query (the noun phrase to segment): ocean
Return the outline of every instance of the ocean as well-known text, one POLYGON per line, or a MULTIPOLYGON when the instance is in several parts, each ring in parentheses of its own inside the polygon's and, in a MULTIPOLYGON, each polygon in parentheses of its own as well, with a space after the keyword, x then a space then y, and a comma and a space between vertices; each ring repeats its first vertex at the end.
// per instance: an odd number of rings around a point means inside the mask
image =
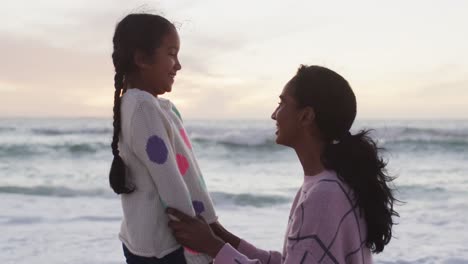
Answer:
MULTIPOLYGON (((112 157, 110 147, 113 120, 94 118, 70 119, 10 119, 0 119, 0 263, 65 263, 69 264, 88 263, 125 263, 118 236, 122 214, 119 197, 108 187, 108 173, 112 157)), ((354 133, 362 128, 374 128, 372 135, 385 150, 384 155, 390 174, 397 177, 394 183, 396 197, 402 201, 395 206, 401 217, 395 219, 394 237, 382 253, 374 256, 375 263, 443 263, 447 264, 468 263, 468 235, 466 221, 468 217, 468 121, 445 120, 358 120, 353 127, 354 133)), ((302 181, 303 173, 293 150, 274 144, 275 123, 271 120, 228 120, 224 121, 186 120, 185 125, 216 207, 220 221, 230 231, 260 247, 273 250, 281 250, 291 202, 302 181)))

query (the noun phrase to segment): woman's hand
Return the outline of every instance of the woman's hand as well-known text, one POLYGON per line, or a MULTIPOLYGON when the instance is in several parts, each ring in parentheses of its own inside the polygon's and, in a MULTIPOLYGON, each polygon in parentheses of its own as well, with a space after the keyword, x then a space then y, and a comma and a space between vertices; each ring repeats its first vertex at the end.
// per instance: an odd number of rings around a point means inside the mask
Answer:
POLYGON ((215 235, 208 224, 204 220, 201 216, 197 217, 191 217, 173 208, 169 208, 165 211, 179 220, 170 220, 168 225, 173 231, 174 236, 179 243, 195 251, 204 253, 214 258, 225 244, 226 243, 215 235))

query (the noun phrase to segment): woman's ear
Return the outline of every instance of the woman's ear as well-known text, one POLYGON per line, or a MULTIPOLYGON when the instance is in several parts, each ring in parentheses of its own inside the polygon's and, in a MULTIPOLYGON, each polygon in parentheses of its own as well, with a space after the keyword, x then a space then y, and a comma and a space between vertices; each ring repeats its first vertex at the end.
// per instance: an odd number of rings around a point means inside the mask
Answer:
POLYGON ((305 126, 309 126, 314 123, 315 119, 315 112, 313 108, 309 106, 305 106, 301 111, 300 117, 300 121, 301 125, 305 126))

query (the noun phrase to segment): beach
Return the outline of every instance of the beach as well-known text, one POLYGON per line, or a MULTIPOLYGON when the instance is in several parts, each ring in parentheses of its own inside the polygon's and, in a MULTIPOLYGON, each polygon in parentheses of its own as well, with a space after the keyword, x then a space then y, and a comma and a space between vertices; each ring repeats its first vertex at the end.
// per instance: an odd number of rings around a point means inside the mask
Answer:
MULTIPOLYGON (((0 263, 125 263, 118 235, 122 214, 119 197, 108 187, 108 173, 112 156, 110 148, 113 120, 104 118, 43 119, 0 118, 0 231, 0 263)), ((395 219, 394 237, 382 253, 374 256, 375 263, 468 263, 468 234, 465 223, 468 215, 468 121, 455 120, 358 120, 353 127, 352 133, 364 128, 374 128, 372 135, 385 150, 382 155, 388 162, 388 173, 397 177, 394 183, 396 197, 403 202, 394 205, 402 217, 395 219)), ((259 247, 281 251, 290 205, 303 179, 303 173, 293 150, 274 144, 275 123, 271 120, 186 120, 185 125, 211 195, 215 203, 220 222, 229 230, 259 247)))

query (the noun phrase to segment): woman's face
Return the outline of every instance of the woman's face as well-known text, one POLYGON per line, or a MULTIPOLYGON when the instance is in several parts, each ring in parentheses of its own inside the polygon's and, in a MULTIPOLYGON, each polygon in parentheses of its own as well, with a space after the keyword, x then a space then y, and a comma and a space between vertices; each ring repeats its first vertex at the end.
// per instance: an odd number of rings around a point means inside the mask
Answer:
POLYGON ((289 83, 283 88, 281 95, 279 96, 280 100, 279 104, 275 110, 272 114, 271 118, 276 121, 276 143, 287 146, 294 147, 298 139, 297 135, 300 127, 299 118, 300 109, 293 95, 293 91, 294 87, 289 83))

